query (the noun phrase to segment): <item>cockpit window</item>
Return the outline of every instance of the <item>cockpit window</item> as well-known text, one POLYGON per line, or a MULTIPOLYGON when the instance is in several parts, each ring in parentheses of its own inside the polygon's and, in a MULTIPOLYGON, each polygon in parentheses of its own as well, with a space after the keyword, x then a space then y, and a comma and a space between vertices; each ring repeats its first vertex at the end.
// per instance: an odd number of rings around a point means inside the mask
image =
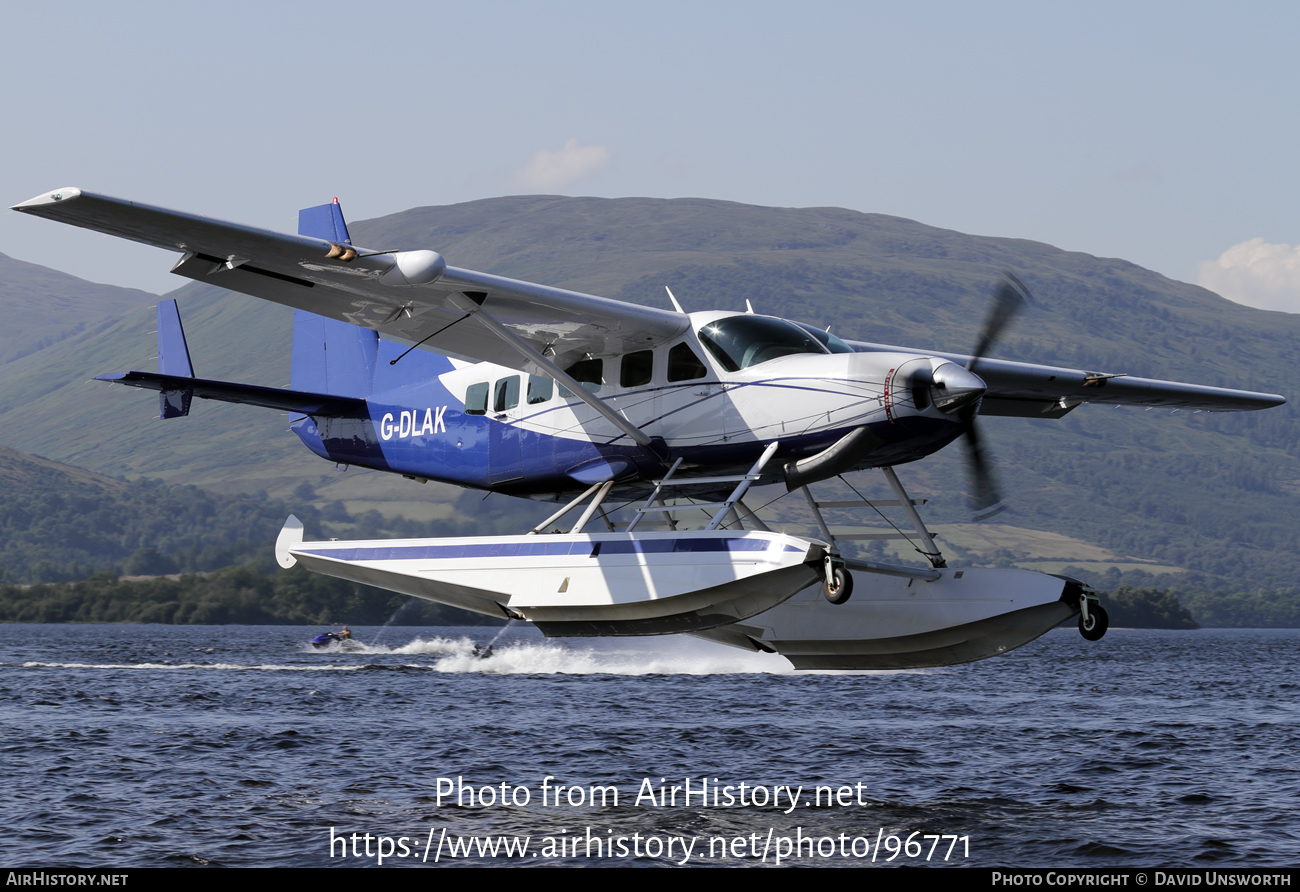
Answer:
POLYGON ((828 332, 803 323, 794 323, 815 337, 833 354, 855 352, 852 348, 840 339, 828 332))
POLYGON ((668 356, 667 381, 673 382, 698 379, 707 375, 707 369, 691 348, 684 342, 671 347, 668 356))
POLYGON ((740 315, 722 319, 704 326, 699 332, 701 342, 726 370, 733 372, 788 355, 801 354, 827 354, 831 352, 820 339, 796 324, 776 318, 753 315, 740 315))

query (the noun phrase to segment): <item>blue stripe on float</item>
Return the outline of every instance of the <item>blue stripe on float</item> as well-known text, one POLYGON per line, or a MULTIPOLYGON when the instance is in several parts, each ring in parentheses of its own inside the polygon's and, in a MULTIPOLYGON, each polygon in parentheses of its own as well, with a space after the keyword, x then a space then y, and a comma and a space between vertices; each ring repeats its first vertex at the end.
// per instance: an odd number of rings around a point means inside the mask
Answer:
POLYGON ((298 549, 301 553, 344 561, 441 560, 476 558, 540 556, 603 556, 623 554, 653 554, 719 552, 765 552, 771 544, 769 540, 742 537, 726 538, 643 540, 636 541, 491 543, 452 545, 378 546, 326 549, 298 549))

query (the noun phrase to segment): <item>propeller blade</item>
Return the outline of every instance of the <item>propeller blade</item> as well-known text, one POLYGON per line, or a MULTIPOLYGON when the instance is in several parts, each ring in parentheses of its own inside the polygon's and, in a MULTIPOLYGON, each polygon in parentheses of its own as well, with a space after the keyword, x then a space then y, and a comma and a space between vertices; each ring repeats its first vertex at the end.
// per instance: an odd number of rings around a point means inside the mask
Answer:
POLYGON ((973 519, 977 521, 989 518, 1005 510, 1006 506, 999 494, 992 467, 985 451, 983 439, 976 421, 975 416, 972 412, 965 418, 964 435, 967 451, 968 464, 974 489, 973 507, 973 519))
MULTIPOLYGON (((999 494, 991 463, 986 452, 983 439, 976 422, 978 403, 963 412, 963 432, 967 450, 967 458, 974 489, 974 520, 984 520, 997 514, 1007 508, 999 494)), ((970 372, 974 372, 979 360, 990 351, 1012 319, 1031 302, 1029 291, 1015 275, 1007 271, 1000 282, 978 343, 966 368, 970 372)))
POLYGON ((988 353, 999 338, 1007 325, 1030 301, 1029 292, 1016 276, 1009 272, 1004 272, 1003 277, 995 293, 992 306, 979 341, 966 368, 972 371, 980 359, 988 353))

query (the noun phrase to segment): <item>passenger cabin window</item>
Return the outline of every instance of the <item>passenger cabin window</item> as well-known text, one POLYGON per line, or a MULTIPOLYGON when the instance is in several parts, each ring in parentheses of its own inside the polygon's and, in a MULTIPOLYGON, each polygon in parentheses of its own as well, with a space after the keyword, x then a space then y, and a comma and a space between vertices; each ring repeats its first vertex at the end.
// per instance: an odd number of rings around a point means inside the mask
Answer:
POLYGON ((818 338, 796 324, 778 318, 753 315, 742 315, 725 318, 709 324, 699 331, 700 340, 719 363, 728 371, 733 372, 788 355, 806 354, 825 355, 831 352, 818 338))
POLYGON ((603 360, 598 358, 577 361, 565 370, 587 390, 593 393, 597 393, 604 382, 603 371, 603 360))
POLYGON ((469 386, 466 391, 465 406, 465 414, 470 415, 486 415, 489 386, 487 382, 480 382, 469 386))
POLYGON ((620 375, 620 386, 626 388, 642 386, 650 383, 652 377, 653 361, 653 353, 650 349, 627 354, 622 357, 620 375))
POLYGON ((515 408, 519 402, 520 380, 518 375, 496 381, 494 396, 494 412, 501 412, 515 408))
POLYGON ((533 405, 545 402, 551 399, 553 395, 555 382, 549 377, 530 375, 528 380, 527 397, 527 404, 533 405))
POLYGON ((670 350, 668 356, 667 378, 669 382, 692 380, 706 376, 707 370, 704 364, 690 347, 685 343, 679 343, 670 350))

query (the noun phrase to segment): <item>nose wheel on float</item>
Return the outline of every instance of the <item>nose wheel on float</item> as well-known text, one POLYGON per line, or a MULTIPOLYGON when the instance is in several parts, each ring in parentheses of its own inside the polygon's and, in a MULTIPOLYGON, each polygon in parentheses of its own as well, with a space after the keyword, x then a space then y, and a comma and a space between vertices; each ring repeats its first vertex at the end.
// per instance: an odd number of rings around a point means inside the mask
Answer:
POLYGON ((1087 641, 1097 641, 1104 637, 1108 629, 1109 623, 1108 614, 1100 605, 1099 600, 1095 594, 1087 593, 1080 598, 1080 611, 1078 623, 1080 633, 1087 641))

